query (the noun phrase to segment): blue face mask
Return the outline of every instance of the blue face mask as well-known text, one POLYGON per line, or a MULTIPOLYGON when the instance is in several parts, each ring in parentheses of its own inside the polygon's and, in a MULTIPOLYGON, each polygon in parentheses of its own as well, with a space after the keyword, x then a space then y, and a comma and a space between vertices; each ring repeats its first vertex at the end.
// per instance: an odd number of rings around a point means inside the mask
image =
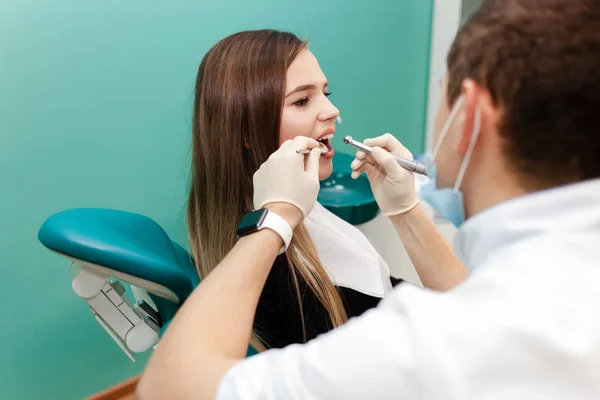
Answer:
POLYGON ((453 188, 437 188, 437 174, 435 160, 451 125, 463 104, 465 99, 462 95, 457 101, 443 127, 437 143, 435 144, 433 153, 429 152, 425 155, 425 163, 427 167, 427 172, 431 181, 423 186, 420 191, 420 198, 432 206, 436 213, 449 221, 458 228, 464 223, 465 219, 463 194, 460 190, 460 186, 462 182, 478 136, 480 132, 480 110, 476 108, 473 132, 466 152, 453 188))

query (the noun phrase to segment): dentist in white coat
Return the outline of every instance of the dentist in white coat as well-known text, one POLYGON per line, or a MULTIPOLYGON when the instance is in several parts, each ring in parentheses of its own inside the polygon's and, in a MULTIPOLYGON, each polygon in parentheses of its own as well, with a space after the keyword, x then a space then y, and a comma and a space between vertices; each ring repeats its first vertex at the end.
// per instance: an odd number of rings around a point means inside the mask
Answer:
MULTIPOLYGON (((247 230, 230 253, 185 302, 156 350, 139 385, 138 394, 143 399, 187 398, 257 399, 600 399, 600 72, 600 8, 596 0, 489 0, 468 20, 457 35, 448 57, 448 72, 436 121, 436 143, 429 159, 434 182, 421 192, 421 197, 459 228, 454 248, 470 275, 445 293, 402 284, 376 308, 307 344, 269 351, 244 359, 257 301, 275 256, 288 241, 290 232, 314 206, 318 190, 318 149, 305 159, 295 152, 299 148, 317 149, 315 140, 300 137, 283 145, 255 174, 255 205, 283 218, 284 224, 247 230)), ((462 274, 462 266, 425 213, 414 190, 413 176, 395 163, 389 152, 410 157, 410 153, 390 134, 366 142, 377 147, 369 157, 359 152, 352 166, 356 174, 367 172, 381 210, 392 219, 420 275, 430 280, 451 281, 462 274)))

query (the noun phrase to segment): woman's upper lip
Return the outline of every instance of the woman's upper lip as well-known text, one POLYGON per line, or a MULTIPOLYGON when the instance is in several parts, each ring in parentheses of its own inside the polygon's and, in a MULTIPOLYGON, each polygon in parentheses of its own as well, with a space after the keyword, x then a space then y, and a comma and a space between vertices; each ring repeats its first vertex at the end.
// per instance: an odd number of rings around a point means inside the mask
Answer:
POLYGON ((316 140, 319 140, 325 136, 328 135, 335 133, 336 129, 337 128, 333 127, 325 130, 316 140))

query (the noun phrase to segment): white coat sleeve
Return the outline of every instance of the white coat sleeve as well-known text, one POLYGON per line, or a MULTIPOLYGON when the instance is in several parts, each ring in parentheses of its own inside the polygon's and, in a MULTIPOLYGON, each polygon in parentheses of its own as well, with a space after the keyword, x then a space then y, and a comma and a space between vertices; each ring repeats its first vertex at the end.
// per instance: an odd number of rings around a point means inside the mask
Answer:
POLYGON ((409 320, 396 303, 396 307, 378 307, 367 312, 360 317, 354 318, 341 327, 324 334, 304 345, 292 345, 283 349, 271 350, 244 360, 232 367, 221 380, 217 396, 218 400, 249 399, 356 399, 373 398, 382 399, 403 397, 418 398, 420 383, 417 375, 413 342, 415 333, 410 325, 409 320))

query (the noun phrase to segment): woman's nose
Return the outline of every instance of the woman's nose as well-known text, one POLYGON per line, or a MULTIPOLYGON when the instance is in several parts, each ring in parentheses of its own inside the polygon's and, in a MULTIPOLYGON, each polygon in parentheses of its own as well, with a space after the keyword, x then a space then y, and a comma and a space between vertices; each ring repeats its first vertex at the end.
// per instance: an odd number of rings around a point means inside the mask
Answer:
POLYGON ((324 106, 323 109, 319 115, 319 119, 323 121, 326 121, 332 119, 336 119, 340 114, 339 110, 338 110, 328 98, 325 98, 324 106))

